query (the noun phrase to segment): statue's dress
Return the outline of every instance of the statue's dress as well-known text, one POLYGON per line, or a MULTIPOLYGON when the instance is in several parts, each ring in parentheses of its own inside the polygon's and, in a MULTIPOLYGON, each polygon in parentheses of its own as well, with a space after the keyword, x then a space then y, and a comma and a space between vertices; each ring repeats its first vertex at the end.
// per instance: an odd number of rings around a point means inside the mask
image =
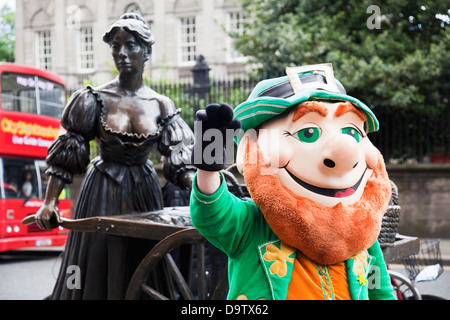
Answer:
MULTIPOLYGON (((160 183, 152 163, 147 157, 155 144, 161 154, 170 158, 171 147, 179 145, 181 138, 192 135, 192 131, 179 116, 179 112, 173 108, 162 108, 156 112, 155 122, 157 129, 153 132, 146 134, 127 133, 115 131, 107 126, 107 109, 105 105, 110 98, 119 97, 113 90, 87 87, 73 94, 64 112, 61 125, 66 129, 66 133, 60 136, 49 149, 47 160, 49 164, 48 174, 55 175, 70 184, 74 174, 86 173, 72 218, 77 219, 89 217, 125 214, 163 209, 163 201, 160 183), (89 162, 89 141, 97 139, 100 156, 89 162)), ((130 279, 139 262, 144 258, 155 242, 150 241, 102 234, 71 231, 68 236, 61 267, 51 299, 123 299, 130 279), (74 270, 79 271, 81 276, 78 283, 74 270)), ((160 105, 160 95, 155 93, 146 97, 139 97, 141 103, 149 103, 152 107, 160 105)), ((176 181, 178 174, 188 167, 181 165, 176 166, 169 163, 170 176, 176 181)), ((190 151, 186 148, 179 153, 190 151)))

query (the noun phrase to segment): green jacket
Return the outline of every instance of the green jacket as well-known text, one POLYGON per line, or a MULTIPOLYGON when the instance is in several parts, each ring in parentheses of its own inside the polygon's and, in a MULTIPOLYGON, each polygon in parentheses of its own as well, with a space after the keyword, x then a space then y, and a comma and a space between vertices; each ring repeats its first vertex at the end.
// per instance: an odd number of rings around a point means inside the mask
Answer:
MULTIPOLYGON (((228 299, 247 299, 251 300, 266 299, 285 300, 293 268, 293 263, 296 253, 295 249, 287 253, 281 251, 276 259, 268 261, 264 255, 268 246, 272 244, 271 252, 275 251, 273 245, 280 249, 282 243, 273 232, 265 220, 263 214, 252 201, 243 201, 232 194, 227 190, 225 179, 222 178, 222 183, 220 187, 213 195, 207 196, 201 193, 197 188, 195 178, 191 198, 190 207, 192 223, 202 235, 218 248, 225 252, 229 258, 229 288, 228 299), (270 269, 274 263, 287 272, 272 273, 270 269)), ((355 300, 378 299, 395 299, 389 277, 380 247, 377 240, 368 251, 367 262, 362 263, 358 259, 352 258, 345 261, 351 298, 355 300), (355 274, 355 263, 359 263, 358 267, 364 266, 364 275, 355 274)))

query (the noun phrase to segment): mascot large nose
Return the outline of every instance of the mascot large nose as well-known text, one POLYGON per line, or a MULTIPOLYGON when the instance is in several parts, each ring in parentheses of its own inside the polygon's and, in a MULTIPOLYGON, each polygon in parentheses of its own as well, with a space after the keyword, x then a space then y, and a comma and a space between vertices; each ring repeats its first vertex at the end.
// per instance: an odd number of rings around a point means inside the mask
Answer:
POLYGON ((343 134, 332 137, 324 146, 322 160, 319 164, 320 169, 328 174, 339 176, 343 175, 350 171, 357 166, 360 159, 360 154, 358 144, 355 139, 348 135, 343 134))

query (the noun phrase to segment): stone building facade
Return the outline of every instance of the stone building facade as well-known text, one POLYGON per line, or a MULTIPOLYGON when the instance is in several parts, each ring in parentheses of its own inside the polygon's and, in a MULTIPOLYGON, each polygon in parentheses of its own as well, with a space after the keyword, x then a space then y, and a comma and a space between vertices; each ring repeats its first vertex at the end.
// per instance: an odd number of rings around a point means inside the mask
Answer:
POLYGON ((151 28, 156 41, 150 63, 147 64, 145 76, 153 80, 184 81, 192 81, 191 70, 198 56, 203 55, 211 69, 210 76, 218 80, 229 80, 238 77, 244 79, 246 75, 245 58, 234 50, 226 31, 243 32, 242 22, 245 18, 238 3, 232 0, 57 0, 16 0, 16 63, 48 69, 59 74, 66 80, 68 88, 78 88, 87 80, 94 84, 100 84, 113 78, 115 69, 108 46, 101 39, 107 28, 125 12, 139 12, 151 28))

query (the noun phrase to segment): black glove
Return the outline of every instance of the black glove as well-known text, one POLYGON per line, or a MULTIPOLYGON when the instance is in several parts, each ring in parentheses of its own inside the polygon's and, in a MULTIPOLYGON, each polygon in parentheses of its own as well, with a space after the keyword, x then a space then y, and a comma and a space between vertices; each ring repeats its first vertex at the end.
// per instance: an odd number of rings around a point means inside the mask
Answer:
POLYGON ((193 151, 191 157, 191 163, 199 169, 210 171, 219 171, 224 168, 226 161, 226 153, 225 149, 226 141, 226 130, 229 129, 235 130, 240 128, 240 120, 233 120, 233 109, 228 105, 223 103, 221 104, 211 104, 206 106, 205 110, 199 110, 196 114, 196 121, 201 121, 201 131, 199 127, 200 123, 197 122, 195 126, 195 141, 193 151), (215 140, 213 130, 212 141, 205 140, 205 132, 210 129, 218 129, 222 136, 222 144, 217 145, 212 145, 215 140), (215 152, 220 152, 222 157, 220 157, 215 152), (211 147, 205 152, 205 149, 209 146, 211 147))

